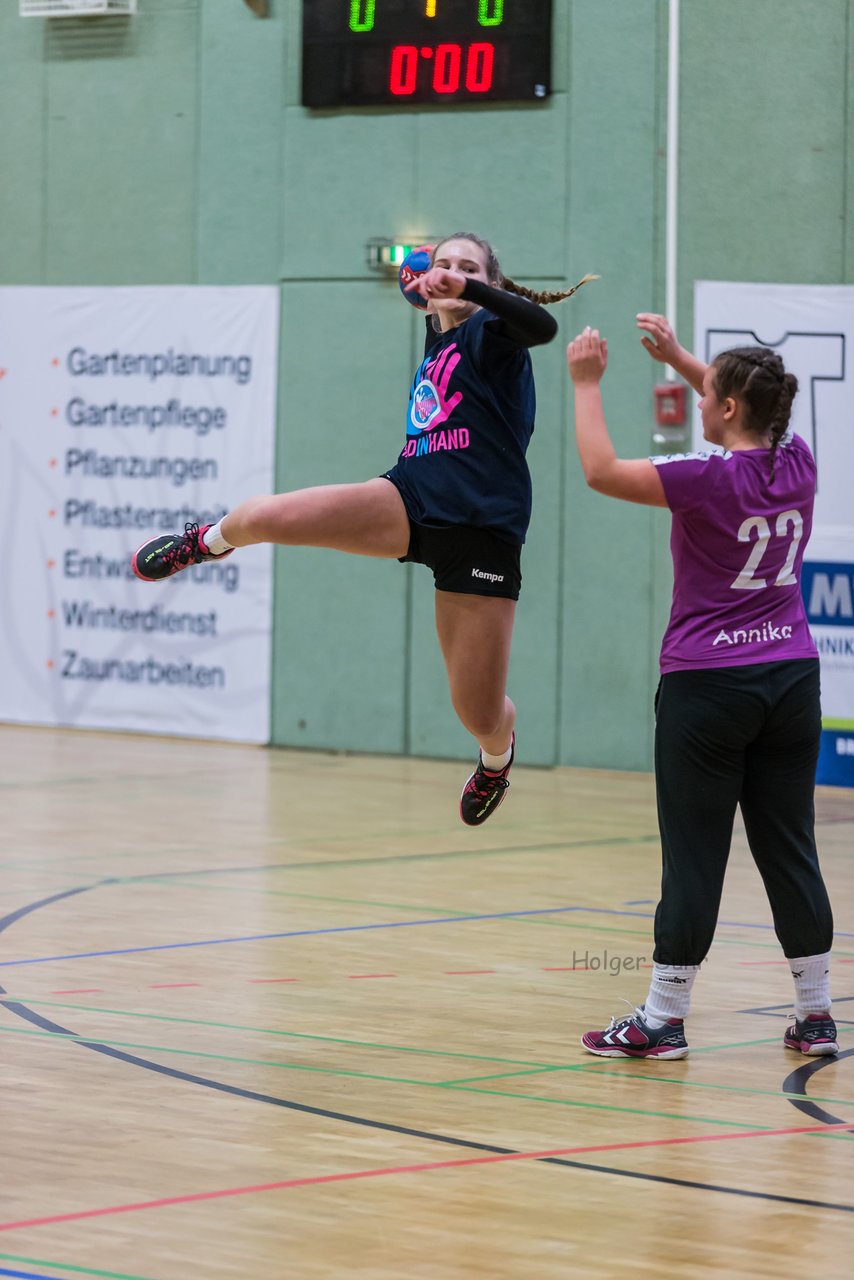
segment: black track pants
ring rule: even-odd
[[[749,845],[769,897],[776,933],[787,958],[818,954],[831,950],[833,923],[827,892],[820,871],[814,836],[814,785],[821,727],[819,661],[808,659],[735,667],[668,673],[661,678],[656,699],[655,770],[663,862],[661,898],[655,916],[655,961],[668,965],[699,965],[709,951],[716,925],[737,804],[741,805]]]

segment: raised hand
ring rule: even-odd
[[[467,278],[463,273],[445,268],[433,267],[418,277],[406,286],[406,292],[417,292],[429,302],[437,300],[459,298],[465,286]]]
[[[567,347],[567,362],[571,379],[576,386],[589,383],[598,384],[607,368],[607,340],[600,338],[599,330],[592,330],[588,325]]]
[[[678,356],[682,349],[668,320],[662,315],[654,313],[638,313],[636,322],[638,328],[645,331],[649,336],[641,337],[641,343],[652,358],[659,362],[671,364]]]
[[[636,319],[637,327],[651,336],[641,337],[641,343],[652,358],[658,362],[670,365],[699,395],[703,395],[703,382],[707,366],[679,343],[669,322],[664,316],[654,313],[639,313]]]

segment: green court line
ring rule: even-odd
[[[309,872],[392,863],[402,864],[453,859],[465,859],[512,855],[521,855],[652,843],[659,840],[658,834],[623,837],[594,838],[574,841],[550,841],[540,844],[521,843],[489,849],[460,849],[443,852],[426,852],[411,854],[366,856],[351,858],[325,859],[317,864],[306,863],[298,866],[264,866],[264,874]],[[282,837],[258,838],[251,847],[261,854],[265,849],[280,848],[302,850],[346,843],[352,845],[352,835],[330,836],[311,837]],[[96,859],[83,857],[70,864],[61,856],[33,859],[25,865],[0,862],[0,868],[62,865],[73,870],[78,865],[88,867],[93,860],[97,863],[121,858],[149,856],[151,851],[141,846],[98,855]],[[233,845],[225,842],[219,844],[208,841],[204,844],[185,842],[172,846],[158,846],[158,853],[174,855],[233,851]],[[114,878],[116,882],[146,881],[157,878],[156,873],[142,873],[135,875]],[[259,868],[232,867],[219,869],[216,874],[227,875],[244,875]],[[384,838],[397,835],[404,839],[412,835],[409,831],[383,833]],[[448,829],[439,826],[432,834],[445,835]]]
[[[91,1044],[118,1048],[202,1058],[218,1061],[332,1075],[352,1076],[365,1079],[437,1087],[437,1082],[365,1072],[353,1069],[326,1067],[225,1054],[197,1049],[166,1046],[104,1038],[98,1035],[72,1034],[6,1026],[0,1026],[0,1034],[41,1038],[51,1038],[61,1042]],[[546,1066],[546,1070],[556,1068]]]
[[[773,1126],[739,1122],[728,1119],[684,1115],[650,1110],[646,1108],[624,1107],[572,1099],[550,1098],[501,1090],[476,1088],[465,1085],[457,1085],[452,1082],[443,1082],[433,1086],[455,1092],[462,1092],[543,1103],[553,1105],[658,1118],[682,1120],[719,1126],[729,1129],[767,1129]]]
[[[324,1067],[217,1053],[196,1049],[189,1049],[103,1038],[99,1036],[78,1034],[69,1034],[25,1028],[0,1026],[0,1033],[21,1036],[50,1039],[57,1042],[86,1044],[162,1054],[166,1054],[246,1065],[257,1065],[262,1067],[324,1075],[351,1077],[380,1082],[436,1087],[436,1082],[360,1071],[353,1069]]]
[[[327,1076],[357,1078],[372,1082],[395,1083],[424,1088],[471,1093],[492,1097],[505,1097],[520,1101],[530,1101],[543,1104],[612,1113],[637,1115],[749,1130],[770,1127],[718,1118],[654,1111],[644,1108],[618,1106],[573,1099],[557,1099],[490,1089],[481,1089],[464,1085],[457,1086],[452,1082],[439,1082],[348,1070],[278,1062],[211,1053],[206,1051],[181,1049],[116,1040],[105,1040],[94,1036],[69,1035],[46,1031],[0,1027],[0,1033],[50,1039],[54,1043],[65,1042],[140,1050],[152,1053],[169,1054],[284,1070],[292,1070]]]
[[[88,1276],[100,1277],[104,1280],[148,1280],[148,1278],[105,1270],[85,1267],[62,1262],[51,1261],[4,1253],[0,1253],[0,1260],[45,1267],[54,1270],[58,1269]]]
[[[302,900],[405,910],[421,913],[443,915],[462,915],[469,914],[459,906],[441,908],[419,904],[368,900],[359,898],[312,894],[283,890],[246,888],[244,892],[269,896],[275,896]],[[514,921],[529,924],[547,924],[566,929],[577,929],[582,931],[614,933],[647,938],[651,941],[651,929],[633,929],[548,921],[522,916],[514,917]],[[231,894],[235,892],[234,887],[194,879],[189,872],[187,877],[149,877],[145,882],[189,888],[196,888]],[[134,881],[134,877],[126,877],[116,882],[125,883]],[[767,946],[774,944],[753,944]]]
[[[193,879],[190,872],[186,877],[153,877],[145,883],[192,888],[196,888],[233,895],[242,892],[264,897],[273,896],[303,900],[334,903],[350,905],[400,909],[439,915],[464,914],[460,907],[440,908],[418,904],[380,901],[328,895],[311,894],[286,890],[245,888],[212,883],[207,879]],[[123,878],[121,882],[125,883],[130,878]]]
[[[653,1083],[672,1084],[679,1084],[690,1088],[740,1093],[845,1106],[854,1107],[854,1100],[847,1098],[821,1097],[816,1095],[776,1090],[766,1090],[745,1086],[737,1086],[697,1081],[683,1080],[656,1075],[636,1074],[632,1078]],[[604,1070],[597,1073],[625,1078],[630,1072],[617,1070]],[[584,1064],[576,1068],[583,1073],[588,1073],[596,1070]],[[847,1138],[851,1135],[841,1135]]]
[[[413,864],[454,859],[479,859],[493,857],[604,848],[658,842],[660,837],[656,834],[625,837],[594,837],[585,840],[549,841],[539,844],[521,843],[484,849],[461,849],[392,855],[360,856],[293,865],[269,865],[262,868],[238,867],[218,869],[215,874],[243,875],[253,871],[273,874],[335,870],[375,865]],[[271,845],[281,844],[303,848],[316,844],[335,843],[333,839],[317,838],[297,841],[274,839],[263,843]],[[142,874],[124,877],[127,881],[143,881],[157,877],[157,873]],[[189,849],[202,849],[201,845],[174,846],[171,852],[183,852]],[[210,850],[218,846],[208,844],[203,847]],[[341,840],[349,839],[352,845],[352,837],[341,836]]]
[[[313,894],[271,889],[246,889],[245,892],[259,894],[263,896],[276,896],[322,902],[397,909],[429,914],[462,916],[469,913],[459,906],[442,908],[420,904],[367,900],[359,898]],[[189,877],[170,877],[152,878],[146,882],[184,887],[199,888],[233,894],[234,890],[231,886],[209,883],[193,879]],[[596,931],[597,925],[574,925],[567,923],[543,921],[537,918],[533,919],[521,915],[513,918],[523,923],[557,923],[560,928],[576,928],[587,931]],[[637,929],[605,928],[598,931],[642,936],[651,939],[651,930]],[[123,879],[122,883],[131,881],[132,877]]]
[[[614,1076],[621,1079],[659,1084],[676,1085],[689,1088],[736,1093],[854,1107],[854,1100],[847,1098],[821,1097],[817,1095],[712,1083],[660,1076],[657,1072],[653,1075],[635,1071],[631,1069],[600,1069],[584,1064],[569,1064],[565,1066],[555,1066],[544,1068],[534,1068],[524,1071],[502,1073],[491,1076],[473,1077],[468,1079],[442,1082],[450,1086],[529,1075],[559,1072]]]
[[[5,999],[33,1006],[73,1010],[141,1020],[199,1026],[285,1038],[376,1050],[468,1061],[494,1062],[524,1068],[521,1073],[558,1070],[569,1072],[606,1073],[607,1069],[585,1061],[576,1064],[548,1063],[455,1051],[430,1049],[297,1032],[219,1021],[141,1012],[70,1002],[52,1001],[6,994]],[[691,1049],[691,1056],[730,1049],[777,1043],[780,1037],[778,1033],[774,1036]],[[807,1100],[836,1103],[844,1100],[812,1098]],[[629,1071],[620,1072],[612,1069],[612,1073],[630,1075]],[[773,1096],[780,1096],[777,1091],[771,1091]],[[639,1075],[635,1078],[648,1078]]]
[[[512,1078],[537,1074],[541,1075],[568,1070],[566,1066],[559,1065],[542,1067],[533,1067],[518,1071],[502,1072],[483,1076],[469,1077],[438,1082],[443,1086],[452,1087]]]
[[[276,896],[302,900],[405,910],[429,914],[445,915],[464,914],[460,907],[437,907],[418,904],[380,901],[270,889],[248,889],[244,892],[265,896]],[[639,937],[652,941],[651,923],[647,929],[635,929],[595,924],[583,924],[576,921],[560,921],[541,918],[530,918],[523,915],[514,918],[513,922],[581,932]],[[185,877],[145,877],[143,882],[189,888],[195,888],[224,893],[235,893],[234,887],[193,878],[191,872]],[[715,937],[716,944],[781,951],[777,942],[759,942],[737,938]],[[140,877],[121,877],[115,883],[141,883]],[[834,955],[854,957],[854,951],[848,952],[834,948]],[[581,906],[579,915],[585,910]]]
[[[498,1063],[529,1068],[547,1068],[554,1065],[523,1060],[460,1052],[395,1045],[378,1042],[368,1042],[347,1038],[280,1030],[218,1021],[115,1009],[75,1003],[26,998],[7,994],[2,999],[32,1006],[75,1010],[138,1019],[208,1027],[325,1043],[427,1056]]]
[[[692,1056],[734,1048],[750,1047],[759,1045],[774,1044],[778,1043],[782,1041],[782,1036],[779,1032],[778,1035],[743,1041],[732,1042],[722,1045],[706,1046],[690,1050]]]

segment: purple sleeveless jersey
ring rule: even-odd
[[[660,672],[744,665],[818,656],[809,630],[800,590],[801,563],[811,530],[816,482],[816,464],[804,440],[793,434],[779,447],[775,460],[775,480],[769,485],[769,449],[763,448],[735,452],[681,454],[654,458],[673,517],[670,544],[674,570],[674,585],[670,620],[662,641]]]

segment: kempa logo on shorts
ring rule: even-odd
[[[472,568],[472,576],[479,579],[486,580],[495,583],[504,581],[504,575],[495,574],[482,571],[476,568]]]

